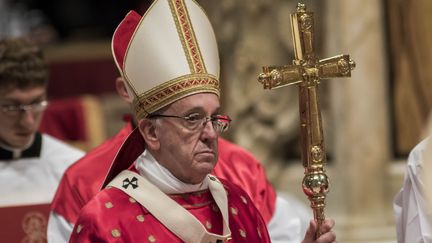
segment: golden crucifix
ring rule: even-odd
[[[259,75],[258,79],[263,85],[265,89],[272,89],[294,84],[299,85],[299,101],[301,132],[301,152],[302,162],[305,169],[305,175],[303,179],[302,186],[304,192],[309,198],[314,215],[320,229],[325,216],[324,214],[325,200],[329,187],[328,177],[325,173],[326,157],[322,128],[322,123],[319,103],[317,89],[321,79],[341,77],[350,77],[355,65],[354,61],[349,58],[349,55],[341,55],[325,59],[319,60],[314,51],[314,21],[313,12],[306,11],[305,5],[300,3],[297,6],[297,11],[291,15],[292,32],[295,52],[295,60],[293,60],[293,65],[277,66],[267,66],[263,67],[263,73]],[[321,235],[321,231],[318,229],[317,236]]]

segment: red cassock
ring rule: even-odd
[[[81,159],[68,168],[61,181],[51,206],[51,210],[60,215],[74,225],[81,209],[99,191],[112,162],[123,142],[132,131],[132,126],[129,121],[117,135],[88,153]],[[219,158],[213,174],[220,178],[228,180],[236,184],[246,191],[260,212],[266,223],[268,223],[272,216],[275,208],[276,193],[266,177],[264,169],[260,163],[248,152],[242,148],[219,137]]]
[[[127,194],[117,188],[111,188],[103,190],[98,194],[84,207],[71,235],[70,242],[84,243],[89,242],[126,242],[130,243],[137,242],[167,242],[174,243],[183,241],[175,235],[155,218],[148,210]],[[225,180],[220,180],[227,193],[229,225],[231,232],[231,239],[226,242],[238,242],[270,242],[265,223],[261,216],[247,194],[237,186]],[[222,215],[209,190],[185,194],[171,195],[169,197],[188,211],[191,214],[197,218],[200,223],[204,226],[208,232],[216,234],[222,234]]]

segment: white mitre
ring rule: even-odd
[[[194,0],[156,0],[142,17],[134,11],[129,12],[117,28],[112,39],[112,50],[115,62],[127,84],[130,93],[134,98],[135,115],[140,119],[186,96],[193,94],[207,92],[213,93],[219,96],[219,72],[220,68],[218,50],[215,34],[209,20],[201,7]]]

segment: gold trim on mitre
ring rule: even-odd
[[[184,97],[197,93],[204,93],[206,92],[215,94],[220,97],[219,82],[217,78],[209,74],[190,74],[171,80],[160,85],[140,95],[133,101],[136,117],[140,119],[144,118],[148,115]]]
[[[175,23],[186,57],[188,61],[191,73],[207,73],[205,66],[201,53],[191,22],[184,0],[175,0],[173,1],[169,1],[169,4]]]

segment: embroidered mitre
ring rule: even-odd
[[[216,38],[209,20],[202,8],[194,0],[156,0],[142,16],[133,11],[129,12],[116,29],[112,41],[112,50],[115,62],[127,84],[128,92],[134,99],[134,108],[137,119],[145,118],[149,114],[158,110],[186,96],[198,93],[213,93],[219,96],[219,72],[220,66]]]

